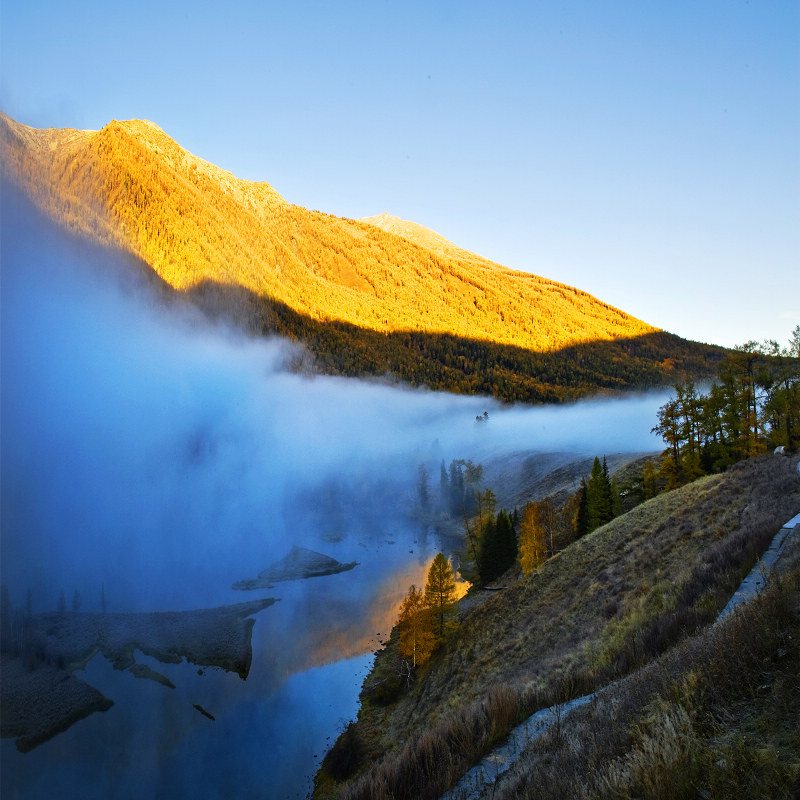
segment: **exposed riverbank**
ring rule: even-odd
[[[100,652],[119,670],[129,670],[134,677],[151,679],[166,686],[173,686],[169,680],[148,666],[136,662],[135,651],[140,651],[164,663],[178,663],[183,659],[202,667],[215,666],[237,674],[244,680],[248,675],[252,660],[251,634],[255,621],[252,616],[276,602],[274,598],[265,598],[230,606],[182,612],[122,613],[102,614],[71,612],[32,615],[26,623],[20,653],[3,655],[2,666],[0,736],[16,738],[17,749],[26,753],[92,713],[109,709],[114,702],[72,674]]]

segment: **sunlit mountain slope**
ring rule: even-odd
[[[670,384],[689,376],[700,379],[713,375],[722,350],[684,340],[652,327],[575,288],[497,265],[457,246],[425,227],[384,214],[359,221],[339,218],[288,203],[267,183],[242,180],[188,152],[148,121],[111,122],[100,131],[31,129],[0,113],[0,178],[15,185],[49,220],[72,234],[132,255],[170,290],[216,314],[226,314],[254,333],[276,333],[304,343],[311,358],[302,367],[329,374],[391,376],[413,385],[457,392],[490,394],[507,401],[546,402],[566,400],[592,393]]]
[[[452,242],[434,231],[417,223],[401,219],[386,212],[375,216],[359,218],[359,222],[373,225],[389,233],[398,235],[440,256],[458,258],[467,261],[486,262],[486,260],[472,252],[460,248]]]
[[[154,124],[144,121],[112,122],[98,132],[70,130],[34,130],[4,117],[0,121],[4,167],[43,210],[67,227],[125,248],[146,261],[174,288],[187,289],[205,280],[237,285],[282,302],[300,313],[321,320],[338,320],[379,331],[409,330],[452,334],[545,351],[593,339],[607,340],[652,332],[654,328],[576,289],[529,274],[509,270],[456,247],[434,233],[412,223],[388,225],[384,216],[360,221],[339,218],[289,204],[268,184],[241,180],[185,151]]]

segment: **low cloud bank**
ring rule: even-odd
[[[570,450],[587,454],[658,449],[651,430],[662,396],[650,395],[548,408],[501,407],[492,400],[407,390],[357,380],[295,375],[283,369],[291,345],[279,340],[253,340],[183,309],[167,308],[112,262],[117,256],[88,249],[50,227],[21,202],[10,202],[5,194],[2,237],[2,575],[17,602],[30,587],[36,611],[55,609],[60,591],[79,588],[86,608],[97,607],[102,589],[117,608],[189,607],[237,600],[229,585],[284,555],[293,543],[322,550],[345,561],[359,557],[347,535],[357,532],[359,547],[370,548],[369,530],[379,523],[379,537],[394,536],[386,511],[412,497],[417,463],[464,458],[480,459],[514,450]],[[330,523],[315,530],[298,502],[330,504],[343,538],[330,535]],[[335,498],[344,485],[356,501],[344,505]],[[488,423],[474,422],[486,410]]]

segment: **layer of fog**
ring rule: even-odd
[[[330,738],[354,712],[366,656],[389,631],[408,584],[423,582],[428,562],[441,545],[434,531],[414,517],[419,463],[427,464],[435,494],[440,462],[455,459],[502,463],[505,454],[523,451],[570,451],[585,455],[659,449],[650,431],[663,396],[652,395],[550,408],[503,408],[489,399],[458,397],[364,381],[297,375],[287,370],[295,346],[281,340],[257,340],[202,316],[184,303],[166,303],[141,281],[133,260],[77,242],[41,219],[21,198],[4,190],[0,245],[2,324],[0,572],[15,605],[31,600],[34,612],[55,610],[63,591],[68,607],[78,592],[81,610],[100,611],[102,597],[112,611],[186,609],[238,602],[254,595],[232,590],[232,582],[253,577],[296,543],[358,565],[353,571],[261,591],[282,600],[258,615],[253,638],[253,667],[246,683],[231,675],[200,676],[192,665],[150,665],[173,676],[180,693],[115,672],[98,655],[84,677],[116,702],[110,711],[89,717],[25,757],[3,741],[3,789],[47,798],[71,785],[69,796],[157,796],[230,796],[232,775],[239,797],[260,797],[270,784],[283,796],[301,795]],[[197,701],[216,715],[214,727],[191,706]]]
[[[114,608],[185,608],[243,599],[229,588],[233,581],[254,575],[297,543],[346,560],[361,560],[362,551],[397,538],[401,509],[413,503],[418,464],[425,461],[436,481],[440,460],[495,457],[505,450],[568,450],[588,454],[657,449],[651,430],[661,397],[653,395],[544,408],[502,408],[491,399],[458,397],[355,380],[293,374],[285,369],[289,343],[252,339],[176,306],[165,307],[144,288],[119,277],[125,270],[102,262],[111,255],[84,248],[48,227],[21,204],[5,202],[2,240],[2,576],[17,599],[30,588],[38,611],[55,609],[59,590],[80,589],[86,609],[97,606],[102,588]],[[486,410],[489,422],[474,421]]]

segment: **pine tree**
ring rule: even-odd
[[[428,489],[429,477],[426,465],[423,463],[418,466],[418,482],[417,487],[420,506],[423,511],[428,511],[430,503],[429,487]]]
[[[483,467],[479,464],[474,464],[471,460],[467,460],[464,465],[464,512],[467,516],[471,516],[475,514],[479,501],[480,490],[483,472]]]
[[[429,569],[425,592],[425,603],[432,613],[434,634],[438,640],[443,639],[456,610],[455,591],[455,582],[452,568],[447,558],[440,552],[434,559]]]
[[[451,462],[449,477],[449,509],[452,517],[460,517],[464,509],[464,478],[462,466],[462,462],[455,460]]]
[[[498,569],[499,558],[496,525],[496,521],[494,515],[486,520],[482,530],[478,555],[477,566],[481,583],[486,584],[492,581],[499,574]]]
[[[599,458],[595,457],[590,478],[587,487],[588,515],[588,533],[609,522],[612,517],[611,504],[611,491],[608,476],[607,466],[601,465]]]
[[[513,565],[516,560],[518,547],[516,534],[509,516],[505,510],[501,510],[495,519],[490,518],[484,528],[481,543],[478,567],[481,582],[485,584],[498,578]]]
[[[442,509],[446,509],[449,508],[449,501],[450,493],[448,473],[443,459],[440,466],[440,501]]]
[[[500,558],[500,574],[504,573],[514,565],[518,556],[518,542],[517,535],[510,517],[506,510],[504,509],[498,513],[496,524]]]

